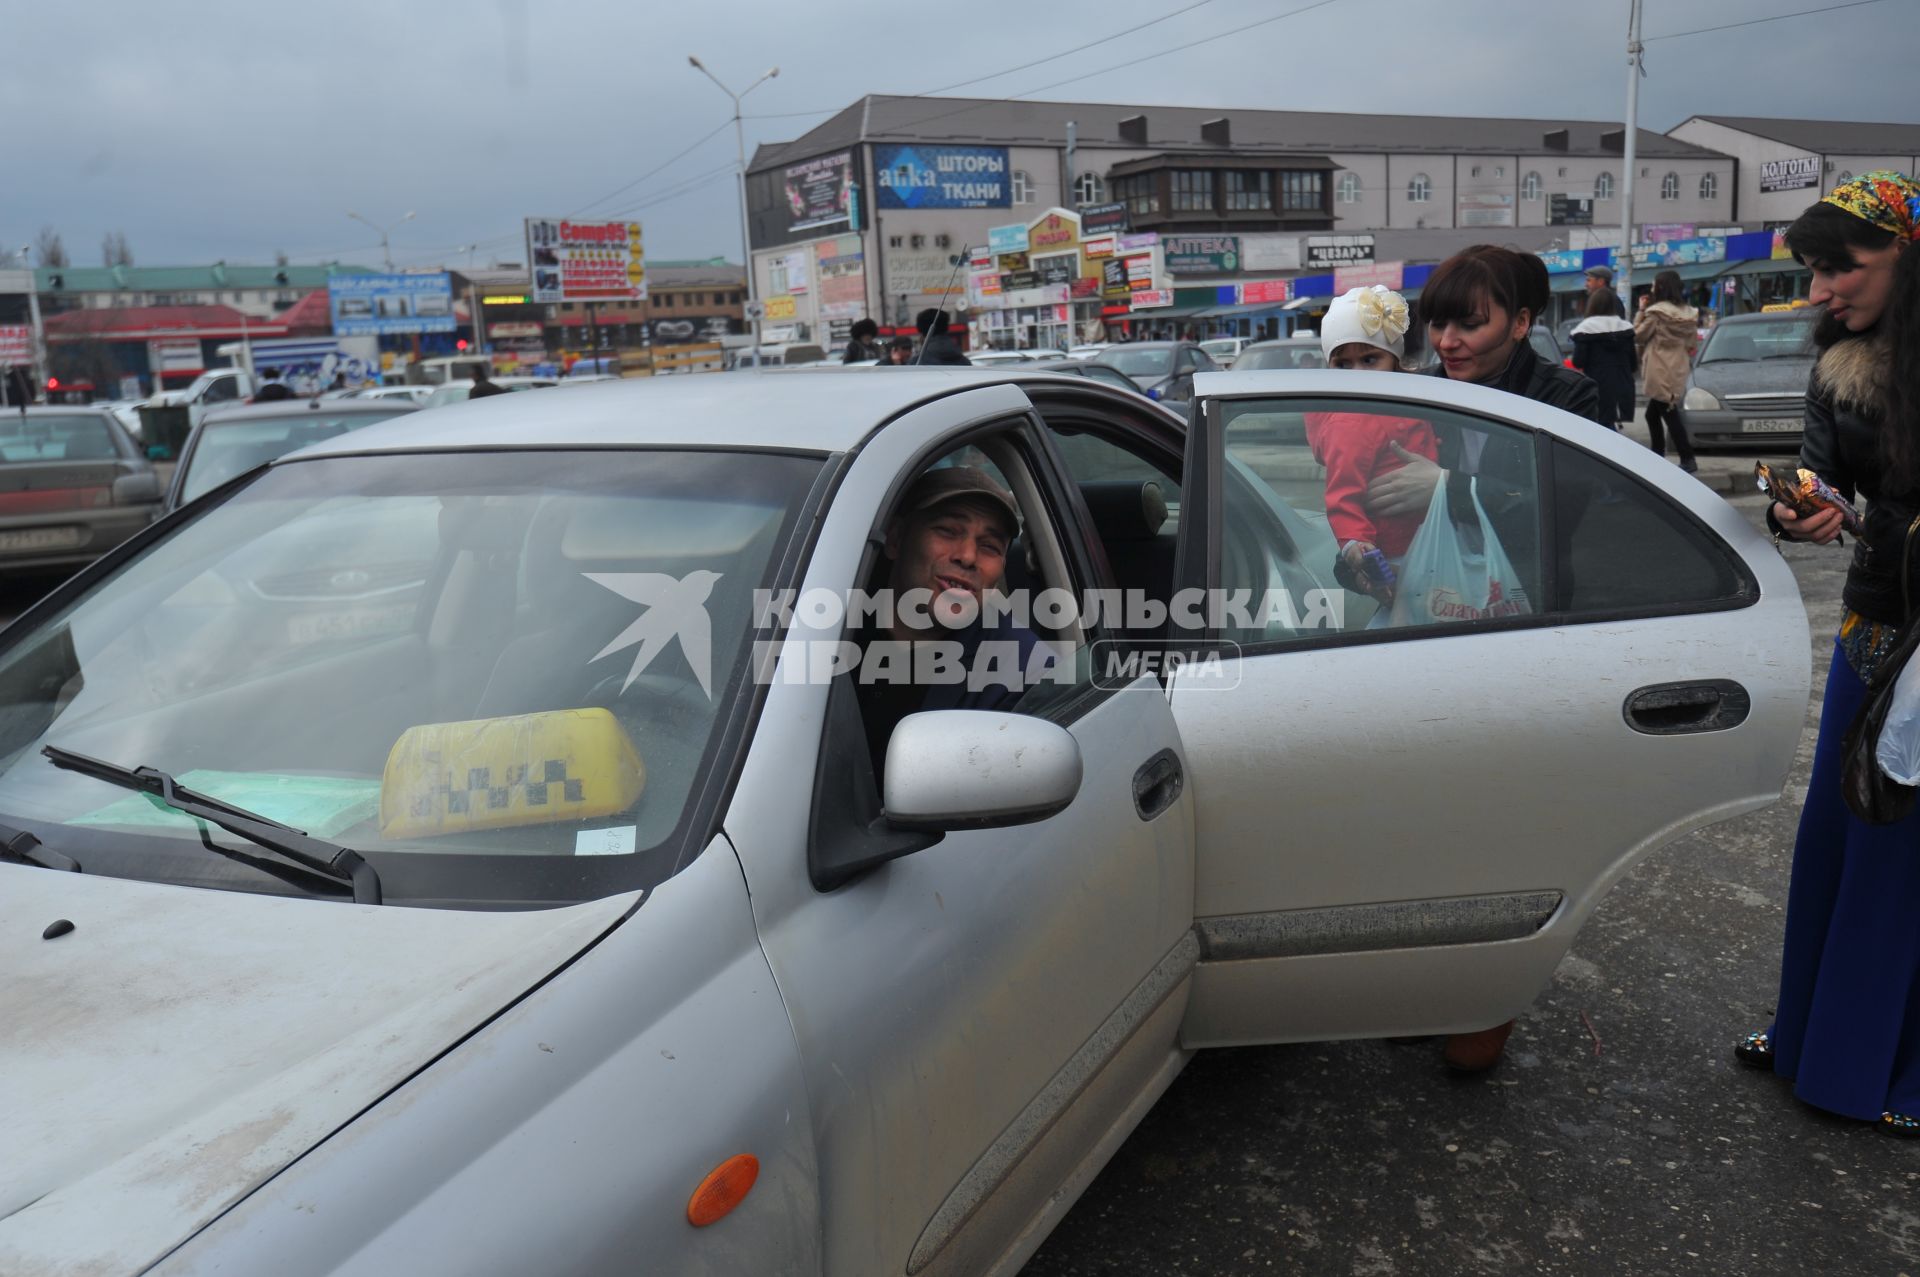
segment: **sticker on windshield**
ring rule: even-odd
[[[632,854],[637,838],[637,826],[626,825],[593,830],[583,830],[576,833],[574,855],[597,855]]]

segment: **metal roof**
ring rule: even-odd
[[[868,95],[788,144],[760,146],[749,166],[753,172],[866,141],[939,142],[1063,147],[1067,120],[1075,121],[1077,148],[1207,152],[1223,150],[1219,140],[1202,138],[1201,124],[1225,118],[1231,134],[1230,152],[1323,154],[1327,152],[1607,156],[1622,154],[1617,141],[1609,145],[1604,136],[1624,133],[1621,124],[1606,121],[1397,115]],[[1637,148],[1644,158],[1720,158],[1716,152],[1641,128]],[[1146,142],[1131,142],[1120,136],[1120,121],[1135,116],[1146,117]],[[1548,134],[1565,131],[1565,146],[1549,145]]]
[[[320,266],[246,266],[215,263],[201,266],[36,267],[36,287],[43,292],[52,292],[51,276],[62,276],[62,291],[126,291],[147,292],[324,288],[331,276],[373,273],[367,267],[332,264]]]
[[[1920,155],[1920,124],[1898,123],[1826,121],[1709,115],[1697,115],[1690,118],[1766,138],[1799,149],[1823,154],[1900,155]]]

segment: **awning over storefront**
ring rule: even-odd
[[[1283,302],[1256,302],[1217,306],[1201,310],[1193,317],[1200,318],[1252,318],[1268,315],[1278,315],[1284,313],[1290,303]]]
[[[1790,258],[1785,259],[1760,259],[1741,262],[1726,266],[1721,272],[1721,277],[1781,273],[1809,273],[1808,268]]]

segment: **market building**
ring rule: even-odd
[[[855,317],[904,326],[918,309],[941,302],[968,322],[974,343],[1057,346],[1139,328],[1262,334],[1288,330],[1352,283],[1379,282],[1415,290],[1427,267],[1462,247],[1489,240],[1545,253],[1590,250],[1622,217],[1625,130],[1602,122],[1368,115],[868,95],[790,143],[760,147],[748,167],[747,200],[756,295],[797,336],[835,345]],[[1730,231],[1735,160],[1686,140],[1641,129],[1636,141],[1635,221]]]

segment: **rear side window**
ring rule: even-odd
[[[1741,602],[1752,590],[1744,568],[1721,541],[1668,499],[1599,459],[1558,441],[1553,450],[1557,610],[1583,618],[1604,614]]]

